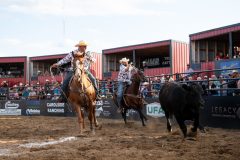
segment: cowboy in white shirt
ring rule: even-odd
[[[124,83],[129,83],[131,82],[130,77],[130,73],[129,73],[131,64],[128,64],[129,61],[130,60],[125,57],[126,58],[122,58],[119,62],[120,62],[120,67],[118,77],[118,82],[117,97],[117,101],[119,109],[123,108],[122,107],[122,105],[121,101],[122,103],[123,93]]]

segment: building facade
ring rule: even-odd
[[[106,78],[116,79],[118,74],[119,68],[119,60],[124,57],[129,58],[132,63],[138,68],[143,68],[143,62],[145,62],[146,66],[144,70],[145,75],[150,76],[154,76],[162,74],[169,74],[180,73],[185,71],[187,67],[186,66],[189,62],[189,47],[187,43],[173,40],[164,40],[166,41],[161,41],[134,45],[115,48],[109,49],[103,49],[103,76],[106,80]]]

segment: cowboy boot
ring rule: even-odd
[[[118,113],[122,113],[123,111],[122,102],[121,104],[122,98],[118,97],[117,98],[117,103],[118,103],[117,107],[118,107],[117,111]]]

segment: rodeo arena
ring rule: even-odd
[[[69,53],[30,57],[25,56],[17,57],[0,57],[0,159],[89,159],[93,160],[108,159],[213,159],[240,159],[240,23],[199,32],[189,35],[189,43],[178,41],[172,39],[107,49],[103,49],[101,53],[85,52],[88,43],[81,41],[75,45],[77,50]],[[84,65],[88,61],[92,62],[87,72]],[[63,83],[65,79],[68,79],[67,83]]]

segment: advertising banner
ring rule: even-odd
[[[66,114],[65,103],[60,103],[56,101],[50,100],[44,100],[42,101],[41,102],[41,113],[42,115],[55,116],[65,116]]]
[[[20,107],[20,101],[12,101],[8,100],[10,101],[4,101],[0,104],[2,105],[0,111],[0,115],[21,115],[22,113],[22,109]]]
[[[41,107],[41,101],[39,100],[27,100],[25,101],[26,105],[26,110],[25,115],[40,115],[41,113],[40,109]]]
[[[146,105],[147,115],[155,118],[161,117],[165,116],[164,112],[161,107],[160,103],[156,102],[154,102]]]
[[[215,127],[232,128],[240,128],[240,98],[232,96],[211,96],[207,97],[205,106],[201,109],[200,120],[203,124],[204,125]]]

